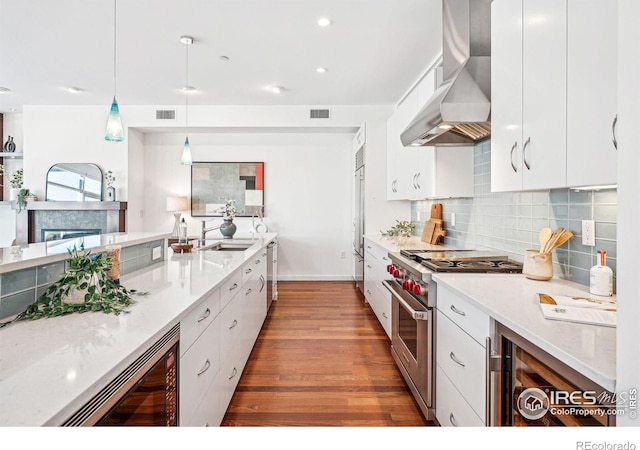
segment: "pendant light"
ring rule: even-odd
[[[113,35],[114,39],[113,62],[113,74],[114,92],[113,101],[111,105],[106,127],[105,136],[105,140],[110,141],[119,142],[124,140],[124,134],[119,109],[116,97],[116,16],[117,18],[116,0],[114,0],[114,31]]]
[[[179,38],[181,43],[185,44],[186,52],[185,75],[185,86],[183,89],[185,93],[185,115],[186,135],[183,147],[181,162],[182,165],[192,165],[192,159],[188,134],[188,102],[189,92],[194,89],[190,87],[188,82],[189,50],[189,46],[193,44],[194,40],[191,36],[184,35]]]

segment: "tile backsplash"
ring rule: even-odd
[[[615,286],[616,263],[617,189],[590,190],[556,189],[546,191],[491,193],[491,148],[489,140],[474,147],[474,196],[470,198],[457,198],[417,201],[411,203],[411,217],[416,226],[414,234],[420,236],[425,222],[429,217],[431,204],[435,202],[442,203],[444,226],[447,232],[444,243],[457,247],[482,247],[499,251],[516,260],[523,261],[524,250],[539,248],[538,232],[544,227],[555,229],[561,227],[571,231],[574,235],[568,242],[553,252],[554,275],[585,285],[589,285],[589,270],[597,261],[597,250],[605,250],[607,255],[607,265],[613,269]],[[582,245],[582,220],[595,220],[596,247]],[[455,226],[452,225],[452,214],[455,214]]]

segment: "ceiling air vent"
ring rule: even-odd
[[[310,118],[313,119],[329,119],[330,117],[330,110],[328,109],[311,109],[310,112]]]
[[[156,110],[156,119],[159,120],[175,120],[176,112],[175,110]]]

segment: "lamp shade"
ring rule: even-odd
[[[189,209],[189,202],[187,197],[176,196],[174,197],[167,197],[166,202],[166,210],[170,212],[181,211],[185,211]]]

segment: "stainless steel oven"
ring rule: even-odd
[[[434,416],[433,404],[434,348],[433,342],[435,329],[434,324],[435,316],[433,308],[428,307],[408,291],[402,288],[402,282],[394,280],[387,280],[382,282],[392,295],[392,326],[391,347],[392,355],[416,401],[427,420],[433,420]]]

